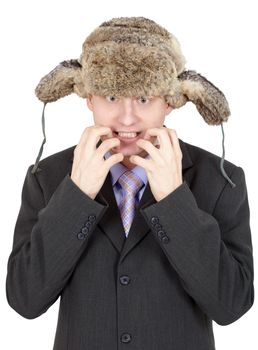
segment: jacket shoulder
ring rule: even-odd
[[[220,161],[221,163],[222,156],[218,156],[218,155],[200,147],[186,142],[184,142],[185,146],[187,149],[194,165],[198,165],[200,167],[205,166],[207,170],[207,167],[216,167],[220,166]],[[237,165],[226,159],[224,159],[224,166],[226,173],[227,171],[231,173],[238,165]]]
[[[76,145],[70,147],[50,155],[44,158],[39,162],[37,170],[37,174],[42,172],[43,171],[59,171],[59,172],[63,169],[67,169],[67,167],[71,166]]]
[[[185,148],[192,161],[192,165],[184,174],[184,178],[195,197],[199,207],[210,214],[214,212],[216,204],[224,191],[227,195],[228,200],[232,199],[231,194],[235,195],[236,191],[232,192],[233,188],[229,182],[224,176],[221,170],[221,157],[200,147],[188,143],[184,143]],[[239,192],[245,192],[245,181],[243,169],[235,164],[225,159],[223,166],[226,174],[235,185],[236,185]]]
[[[55,188],[63,180],[65,176],[71,172],[74,152],[76,145],[65,149],[50,155],[42,159],[39,163],[36,171],[34,175],[35,175],[40,184],[41,184],[42,188],[47,187]],[[32,164],[29,168],[30,171],[32,169],[33,165]]]
[[[188,157],[190,157],[192,163],[189,170],[188,174],[186,174],[186,178],[190,179],[189,186],[191,182],[192,189],[196,189],[197,192],[206,192],[210,194],[212,189],[213,194],[220,193],[224,189],[226,185],[229,185],[229,181],[226,178],[224,172],[225,172],[232,182],[237,186],[243,182],[244,176],[244,171],[241,167],[226,159],[224,159],[224,163],[222,163],[222,157],[215,154],[209,151],[198,146],[183,142],[183,146]],[[223,166],[224,170],[222,168],[222,164]],[[233,187],[230,185],[231,189]],[[184,151],[183,154],[184,157]]]
[[[37,170],[34,174],[44,194],[45,201],[48,202],[54,192],[59,185],[67,175],[71,173],[74,151],[76,145],[73,146],[48,156],[44,158],[40,161],[38,165]],[[29,168],[30,171],[32,169],[33,165],[32,164]]]

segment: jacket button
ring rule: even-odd
[[[121,340],[123,343],[129,343],[131,340],[131,335],[128,333],[124,333],[123,335],[122,333]]]
[[[151,218],[151,224],[154,225],[158,223],[159,221],[158,217],[154,216]]]
[[[81,240],[85,238],[85,234],[84,234],[81,232],[79,232],[77,236],[77,238]]]
[[[94,222],[96,220],[96,216],[94,215],[89,215],[88,218],[90,222]]]
[[[88,221],[86,223],[85,221],[84,227],[90,228],[92,226],[92,222]]]
[[[156,230],[160,230],[162,227],[163,226],[158,223],[154,225],[154,229]]]
[[[164,230],[159,230],[157,233],[157,234],[160,240],[161,239],[163,238],[165,234]]]
[[[125,276],[121,276],[120,279],[121,284],[126,285],[128,285],[130,281],[130,280],[129,276],[123,275]]]
[[[87,227],[83,227],[81,231],[83,234],[87,234],[89,231]]]
[[[165,244],[169,242],[169,240],[168,236],[164,235],[166,236],[163,236],[161,240],[162,240],[162,243],[166,243]]]

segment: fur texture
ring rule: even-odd
[[[216,125],[226,121],[230,113],[227,101],[223,93],[205,78],[193,71],[185,71],[185,60],[178,41],[171,33],[151,20],[143,17],[121,17],[103,23],[88,36],[83,44],[81,57],[77,60],[70,60],[62,62],[53,70],[41,79],[35,91],[38,98],[44,102],[52,102],[74,92],[85,99],[91,94],[106,96],[110,95],[130,97],[139,96],[166,96],[166,101],[175,108],[179,108],[189,101],[193,102],[204,119],[208,124]]]

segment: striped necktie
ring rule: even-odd
[[[142,188],[144,184],[142,180],[136,175],[131,171],[127,171],[122,174],[118,180],[124,191],[123,198],[119,206],[120,211],[126,236],[127,238],[130,228],[130,227],[134,217],[136,209],[136,195],[138,191]]]

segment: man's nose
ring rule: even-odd
[[[137,110],[137,104],[135,98],[131,97],[124,97],[119,101],[121,101],[117,116],[117,121],[121,126],[121,130],[128,130],[132,129],[137,128],[136,126],[140,121],[140,115]]]
[[[134,109],[134,105],[133,101],[134,102],[132,98],[124,98],[123,101],[123,107],[125,114],[132,114]]]

